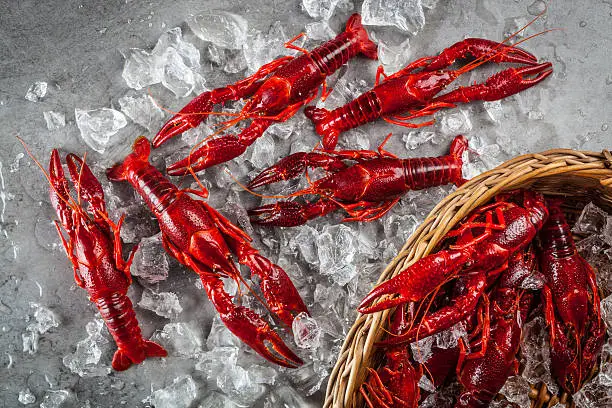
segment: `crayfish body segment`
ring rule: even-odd
[[[526,192],[523,207],[510,202],[499,202],[485,207],[474,214],[460,227],[448,234],[450,236],[461,236],[457,245],[422,258],[402,271],[395,277],[377,286],[364,299],[358,308],[361,313],[371,313],[382,310],[407,302],[420,300],[451,277],[476,271],[492,273],[504,268],[508,261],[514,253],[526,247],[533,239],[547,218],[548,212],[541,195]],[[472,230],[481,232],[472,237]]]
[[[207,196],[201,192],[192,190],[179,190],[149,163],[150,145],[146,138],[140,137],[134,144],[133,151],[125,160],[107,171],[107,176],[114,181],[127,180],[144,199],[150,209],[159,221],[164,248],[181,263],[190,268],[199,275],[209,298],[224,323],[231,332],[265,358],[277,364],[289,367],[296,367],[302,364],[301,360],[281,339],[263,318],[248,308],[235,305],[232,298],[224,289],[220,277],[229,277],[239,282],[243,279],[232,258],[233,253],[240,264],[247,265],[253,274],[258,275],[261,281],[260,285],[268,308],[289,328],[295,316],[307,310],[297,290],[284,270],[261,255],[250,244],[251,238],[203,201],[193,199],[188,193]]]
[[[431,116],[440,109],[455,107],[457,103],[467,103],[473,101],[491,101],[498,100],[522,91],[540,82],[552,73],[551,63],[538,64],[535,56],[521,49],[479,38],[468,38],[449,47],[436,57],[423,57],[394,74],[387,76],[379,69],[375,87],[347,104],[332,111],[311,106],[305,109],[305,115],[312,120],[326,150],[334,150],[339,134],[345,131],[382,118],[391,123],[414,128],[430,125],[433,121],[415,124],[409,121],[413,119]],[[436,96],[461,75],[480,64],[473,63],[457,70],[445,70],[457,60],[469,56],[484,61],[488,59],[496,63],[506,62],[528,65],[522,68],[509,68],[492,76],[484,83],[456,89],[441,96]],[[386,77],[380,82],[380,76]]]
[[[352,151],[296,153],[285,158],[261,173],[248,185],[250,189],[278,181],[297,177],[309,167],[317,167],[325,169],[330,174],[312,183],[311,187],[295,194],[317,194],[320,198],[313,202],[302,204],[284,201],[252,209],[248,212],[252,222],[269,226],[296,226],[340,208],[346,210],[350,216],[344,221],[371,221],[382,217],[398,202],[400,197],[410,190],[417,190],[452,183],[459,185],[465,181],[462,177],[462,154],[467,148],[467,139],[462,136],[457,136],[452,143],[449,155],[439,157],[425,158],[399,159],[379,148],[379,152],[367,151]],[[344,164],[344,159],[358,162],[350,166]]]
[[[361,54],[372,59],[377,59],[377,47],[369,38],[361,23],[360,14],[352,14],[347,23],[346,30],[335,38],[310,51],[302,50],[303,54],[297,57],[283,57],[265,65],[253,75],[234,84],[201,94],[166,123],[154,138],[153,145],[157,147],[176,135],[196,126],[207,118],[214,105],[230,100],[246,99],[246,103],[239,116],[238,120],[253,118],[251,125],[238,135],[227,135],[212,140],[201,147],[188,157],[168,167],[168,173],[172,175],[181,175],[188,174],[190,169],[195,172],[232,159],[240,155],[275,121],[284,121],[295,114],[300,108],[314,99],[320,86],[324,83],[326,78],[356,55]]]
[[[159,345],[143,338],[130,300],[126,294],[131,283],[130,266],[135,249],[125,262],[122,257],[120,233],[121,221],[116,225],[110,221],[106,212],[102,187],[89,168],[81,159],[73,155],[67,155],[68,168],[79,195],[77,203],[71,198],[58,151],[53,149],[49,169],[49,176],[51,183],[50,198],[60,221],[56,221],[56,226],[66,252],[74,267],[74,274],[77,285],[87,290],[91,300],[97,307],[118,348],[112,361],[112,367],[119,371],[127,369],[133,364],[141,363],[147,357],[165,357],[168,353]],[[88,201],[90,206],[88,214],[80,205],[82,199]],[[66,239],[62,230],[67,234]]]

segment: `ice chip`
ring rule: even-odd
[[[296,345],[300,348],[305,349],[315,349],[319,346],[320,342],[321,329],[319,327],[315,319],[311,318],[307,313],[303,312],[294,317],[292,328]]]
[[[320,21],[316,22],[310,23],[305,26],[305,30],[306,36],[310,39],[317,41],[327,41],[333,39],[336,35],[335,31],[329,26],[327,21]]]
[[[320,19],[326,21],[330,19],[339,0],[302,0],[302,4],[305,10],[310,16],[315,19]]]
[[[164,117],[163,111],[158,107],[152,97],[147,94],[126,94],[118,100],[122,112],[134,122],[150,131],[156,130]]]
[[[284,44],[288,39],[280,22],[278,20],[270,26],[267,34],[255,31],[249,34],[243,48],[244,54],[248,67],[251,72],[255,72],[263,65],[270,62],[280,56],[293,54],[293,51],[286,48]]]
[[[228,367],[236,366],[239,350],[239,348],[234,346],[221,346],[212,348],[211,351],[204,352],[200,354],[198,362],[195,365],[195,369],[204,372],[208,380],[216,381],[217,375],[223,370]]]
[[[322,232],[316,239],[316,243],[320,265],[319,270],[321,274],[329,276],[331,280],[342,286],[346,285],[357,273],[357,267],[353,261],[357,252],[355,232],[348,226],[342,224],[333,226],[325,225]]]
[[[30,307],[35,309],[34,316],[36,323],[28,326],[28,330],[32,331],[36,331],[41,334],[45,333],[50,329],[54,327],[58,327],[60,323],[59,318],[56,313],[34,302],[30,302]]]
[[[191,375],[183,375],[174,379],[172,384],[164,388],[155,391],[151,394],[150,399],[151,404],[156,408],[188,408],[197,397],[197,386]]]
[[[393,73],[405,67],[410,62],[412,54],[410,46],[410,40],[406,39],[401,43],[396,45],[394,44],[387,44],[382,41],[378,41],[378,57],[387,74]]]
[[[248,25],[248,21],[238,15],[224,11],[211,11],[211,12],[193,16],[187,19],[187,23],[196,36],[205,41],[208,41],[222,48],[233,49],[240,49],[246,41]]]
[[[131,274],[140,278],[149,284],[153,284],[164,280],[168,277],[169,267],[168,258],[165,251],[162,246],[161,239],[161,233],[151,237],[142,239],[139,246],[130,269]]]
[[[297,234],[292,236],[289,242],[289,247],[293,250],[299,250],[305,262],[312,265],[318,263],[319,259],[316,245],[316,241],[319,234],[315,229],[307,225],[303,225],[301,226],[295,227]]]
[[[264,403],[264,408],[314,408],[314,404],[306,402],[302,396],[301,393],[288,386],[280,386],[282,387],[275,388],[267,397]]]
[[[82,110],[77,108],[75,111],[76,123],[82,138],[88,146],[99,153],[103,153],[111,142],[111,137],[115,135],[118,131],[127,125],[127,121],[125,117],[121,112],[108,108],[103,108],[92,110]]]
[[[417,34],[424,26],[425,22],[425,18],[421,2],[421,0],[364,0],[362,7],[362,16],[364,25],[386,26],[394,26],[413,35]]]
[[[200,402],[199,408],[239,408],[239,406],[226,396],[220,393],[212,391],[206,398]]]
[[[251,156],[249,160],[253,165],[256,169],[261,170],[268,167],[274,163],[276,159],[275,154],[274,156],[275,143],[274,139],[268,134],[264,134],[263,136],[258,138],[255,142],[253,147]]]
[[[177,53],[176,58],[180,58],[182,63],[190,69],[196,69],[200,67],[200,51],[192,44],[183,40],[180,26],[167,31],[160,36],[157,43],[152,52],[152,54],[163,58],[167,58],[167,52],[171,49]]]
[[[25,94],[25,99],[34,102],[38,102],[43,99],[47,92],[48,86],[47,82],[37,81],[32,84],[27,91],[26,96]]]
[[[435,336],[430,336],[410,344],[413,355],[415,361],[419,363],[424,363],[431,357],[432,353],[432,347],[435,340]]]
[[[427,376],[428,375],[422,375],[418,383],[419,388],[420,388],[430,393],[434,393],[436,390],[436,388],[432,382]]]
[[[404,141],[407,150],[414,150],[426,143],[431,142],[435,139],[437,133],[429,131],[417,130],[415,131],[410,131],[409,133],[402,136],[402,140]]]
[[[175,293],[165,292],[156,293],[149,289],[145,289],[143,292],[142,297],[137,306],[153,311],[158,315],[169,319],[176,318],[181,313],[183,309],[180,304],[177,296]]]
[[[493,122],[498,123],[503,120],[504,114],[501,99],[496,101],[487,101],[483,102],[483,106],[486,112],[489,117]]]
[[[200,330],[196,328],[194,324],[182,322],[166,324],[161,332],[157,332],[152,336],[152,340],[158,342],[167,349],[170,354],[174,356],[193,357],[202,352],[202,343]]]
[[[164,74],[162,80],[162,84],[171,91],[178,97],[186,97],[194,90],[195,82],[195,77],[193,71],[184,63],[180,54],[174,48],[169,48],[164,55],[165,59],[165,63],[163,69]]]
[[[43,114],[46,124],[48,130],[55,130],[61,128],[65,126],[65,114],[61,112],[49,111],[44,111]]]
[[[50,390],[43,396],[43,401],[40,405],[40,408],[62,408],[70,406],[70,404],[74,403],[76,399],[73,393],[67,390]]]
[[[571,230],[576,233],[586,233],[597,234],[601,233],[606,223],[606,218],[607,214],[600,208],[591,202],[586,205],[578,219]]]
[[[18,400],[21,404],[25,405],[32,404],[36,402],[36,398],[32,393],[29,388],[25,388],[27,389],[21,390],[19,391]]]
[[[468,133],[472,128],[472,124],[470,119],[466,111],[462,110],[456,110],[450,113],[444,113],[440,121],[438,126],[440,131],[444,134],[453,136],[459,134]]]
[[[164,73],[163,66],[163,57],[149,53],[141,49],[131,49],[129,54],[126,58],[122,75],[124,79],[129,87],[138,90],[145,88],[150,85],[156,84],[161,82]]]
[[[110,372],[110,367],[99,364],[102,353],[99,345],[107,344],[108,340],[101,333],[105,323],[100,318],[87,323],[86,327],[87,337],[77,343],[76,351],[64,357],[63,360],[64,365],[69,368],[72,372],[77,374],[82,377],[107,376]]]
[[[504,395],[508,401],[512,402],[519,405],[521,407],[529,407],[531,403],[529,397],[529,393],[531,389],[529,382],[520,376],[513,376],[508,378],[508,379],[500,391],[500,393]]]
[[[250,376],[248,371],[240,366],[237,365],[233,366],[226,366],[224,370],[217,374],[216,379],[217,387],[235,401],[242,405],[250,406],[266,392],[266,387],[263,385],[254,381]]]

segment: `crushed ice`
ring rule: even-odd
[[[124,115],[120,112],[110,108],[103,108],[91,110],[84,110],[76,108],[75,113],[76,123],[82,138],[89,147],[99,153],[103,153],[112,142],[111,138],[116,135],[118,131],[127,125],[127,121]]]
[[[38,102],[42,100],[45,96],[47,92],[48,86],[47,82],[37,81],[32,84],[27,91],[26,96],[25,94],[25,99],[34,102]]]
[[[100,346],[109,343],[108,339],[101,334],[104,327],[104,323],[100,318],[89,322],[86,326],[87,337],[77,343],[75,352],[64,357],[62,363],[73,372],[83,377],[107,376],[111,371],[109,366],[99,364],[102,353]]]

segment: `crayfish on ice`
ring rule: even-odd
[[[120,233],[123,217],[115,225],[107,215],[104,193],[101,185],[87,164],[77,156],[70,154],[66,157],[67,166],[78,196],[77,201],[71,197],[69,185],[65,176],[58,150],[54,149],[51,156],[47,178],[50,184],[50,199],[59,219],[55,224],[57,231],[67,255],[73,265],[75,282],[78,286],[87,290],[90,299],[96,306],[118,348],[113,357],[112,368],[118,371],[126,370],[133,364],[141,363],[148,357],[167,357],[166,349],[156,343],[143,338],[132,304],[126,293],[132,281],[130,266],[137,247],[134,247],[127,261],[123,260]],[[82,200],[89,202],[89,207],[87,211],[82,208]],[[42,168],[26,148],[33,160]]]
[[[442,108],[453,108],[458,103],[467,103],[473,101],[492,101],[501,99],[525,90],[542,81],[552,73],[552,66],[550,62],[538,64],[535,56],[519,48],[480,38],[469,38],[452,45],[437,56],[421,58],[392,75],[385,75],[381,66],[377,72],[375,87],[343,106],[330,111],[312,106],[307,107],[303,113],[314,122],[317,133],[321,136],[324,149],[334,150],[340,133],[380,118],[397,125],[414,128],[431,125],[433,121],[414,123],[409,121],[418,118],[431,116]],[[521,68],[508,68],[488,78],[485,83],[459,88],[440,96],[436,96],[461,75],[473,69],[486,61],[515,63],[527,65]],[[450,66],[457,60],[473,56],[475,61],[457,70],[444,69]]]
[[[240,283],[243,279],[232,258],[232,252],[237,258],[238,262],[248,266],[253,274],[260,278],[260,284],[267,308],[287,326],[291,328],[294,317],[303,312],[308,312],[297,290],[284,270],[267,259],[251,246],[249,236],[202,200],[195,200],[189,194],[207,198],[207,192],[199,190],[181,190],[169,181],[154,167],[149,163],[150,143],[146,138],[140,137],[135,141],[132,152],[122,162],[107,170],[107,177],[113,181],[127,180],[142,197],[149,208],[159,221],[164,249],[172,256],[198,274],[211,302],[219,314],[222,321],[230,331],[266,359],[282,366],[296,367],[302,364],[302,360],[289,348],[263,318],[247,307],[234,305],[232,297],[224,290],[222,277],[229,277]]]
[[[325,79],[358,54],[362,54],[371,59],[377,59],[377,46],[369,38],[361,23],[360,14],[353,14],[348,20],[345,31],[333,39],[308,52],[288,42],[287,46],[303,53],[297,57],[286,56],[273,61],[263,66],[254,74],[234,84],[203,93],[189,103],[163,126],[153,140],[154,147],[158,147],[171,138],[201,123],[211,112],[214,105],[231,100],[246,99],[246,104],[236,119],[230,120],[228,127],[232,124],[244,119],[253,119],[251,124],[238,135],[226,135],[207,142],[187,157],[169,166],[167,170],[169,175],[183,175],[199,171],[214,165],[228,161],[240,155],[275,121],[285,121],[316,97],[319,87],[325,83]]]
[[[350,216],[344,221],[371,221],[382,217],[396,205],[403,194],[410,190],[418,190],[450,183],[460,185],[465,181],[462,177],[462,154],[467,148],[467,138],[458,135],[452,142],[449,155],[440,157],[401,159],[382,149],[384,141],[377,152],[366,150],[352,150],[328,152],[299,152],[286,157],[273,166],[263,171],[248,184],[250,189],[278,181],[292,179],[305,171],[309,167],[325,168],[330,174],[312,183],[310,187],[290,195],[318,194],[320,198],[316,201],[303,204],[291,201],[282,201],[249,210],[251,222],[271,226],[296,226],[340,208],[348,212]],[[344,160],[350,160],[358,162],[351,166],[345,165]]]

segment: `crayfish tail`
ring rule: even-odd
[[[357,13],[352,15],[347,22],[345,31],[348,33],[351,33],[357,37],[361,53],[368,58],[375,60],[379,59],[378,58],[377,53],[377,45],[369,38],[368,34],[364,28],[362,24],[361,16]]]

